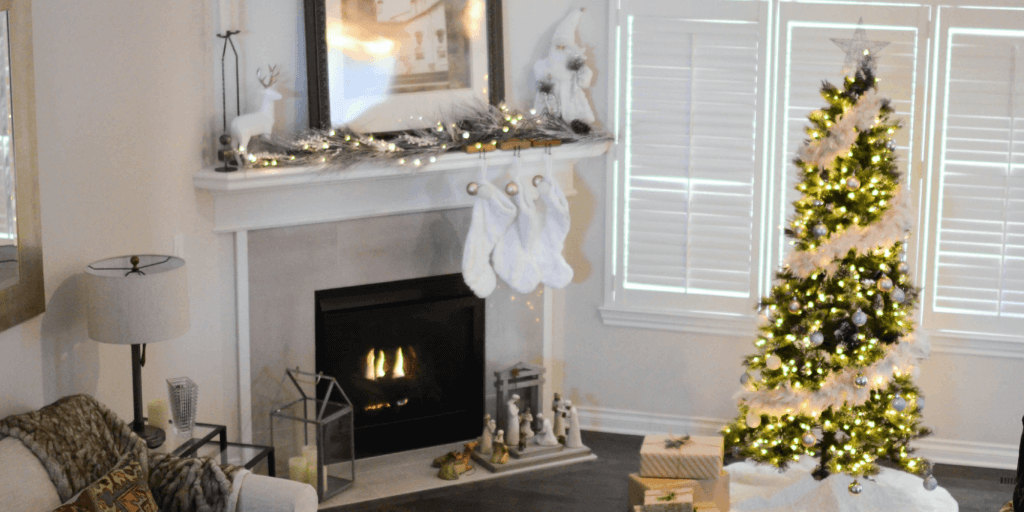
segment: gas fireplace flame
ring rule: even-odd
[[[389,365],[387,359],[386,354],[383,350],[371,349],[366,356],[364,376],[367,380],[377,380],[387,377],[390,370],[390,377],[394,379],[407,377],[407,372],[405,356],[402,348],[397,348],[394,354],[394,365]]]

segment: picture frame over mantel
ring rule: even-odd
[[[435,125],[439,115],[476,102],[498,105],[505,97],[502,0],[304,0],[310,128],[321,129],[343,126],[356,131],[374,133],[419,129]]]

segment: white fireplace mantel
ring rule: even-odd
[[[438,157],[436,162],[417,167],[408,162],[403,166],[362,166],[341,170],[324,167],[268,167],[224,173],[207,168],[194,175],[195,187],[212,193],[214,199],[216,232],[224,233],[337,221],[388,215],[467,207],[472,205],[473,198],[466,193],[466,185],[477,179],[482,159],[486,157],[489,179],[500,187],[505,186],[514,158],[512,151],[497,151],[484,154],[452,153]],[[553,171],[567,196],[575,195],[572,170],[577,160],[605,154],[611,142],[588,144],[570,144],[551,148]],[[520,157],[525,170],[536,175],[543,169],[546,150],[538,149],[523,150]]]
[[[466,184],[478,180],[482,159],[486,158],[489,180],[503,189],[515,164],[515,157],[512,151],[496,151],[484,154],[451,153],[437,157],[436,162],[423,165],[362,166],[341,170],[324,166],[269,167],[221,173],[207,167],[193,176],[195,188],[211,193],[214,201],[214,232],[234,234],[235,250],[236,315],[239,398],[239,437],[244,444],[252,441],[248,231],[391,215],[470,207],[474,199],[466,191]],[[573,167],[581,159],[602,155],[608,151],[611,142],[571,144],[550,148],[552,171],[567,196],[575,195]],[[552,368],[551,295],[545,292],[543,306],[544,327],[543,366]],[[527,149],[520,153],[520,161],[525,172],[535,175],[544,172],[547,149]]]

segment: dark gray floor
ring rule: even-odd
[[[627,475],[638,470],[642,437],[591,432],[583,432],[583,441],[599,456],[598,460],[546,471],[508,477],[482,483],[454,487],[419,495],[398,497],[383,502],[339,509],[344,510],[378,510],[400,512],[546,512],[550,511],[625,512],[628,504]],[[961,512],[996,512],[1010,497],[1014,486],[1000,483],[1000,478],[1014,478],[1013,471],[971,468],[959,466],[936,465],[935,474],[941,486],[947,489],[959,503]]]

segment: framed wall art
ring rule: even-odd
[[[384,132],[423,128],[435,125],[440,114],[477,102],[498,104],[504,97],[501,0],[305,0],[305,11],[310,127],[315,128],[345,127],[360,132]]]

